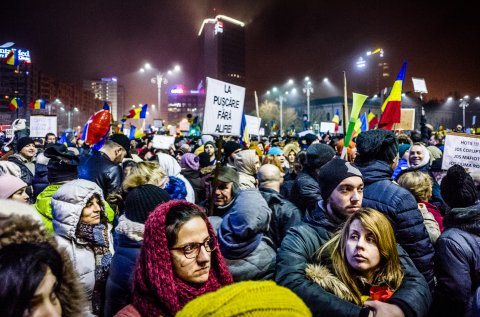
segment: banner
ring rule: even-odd
[[[48,133],[53,133],[57,135],[57,116],[36,116],[32,115],[30,118],[30,137],[44,137]]]
[[[445,140],[444,152],[442,164],[442,169],[446,170],[453,165],[457,164],[462,166],[470,172],[474,171],[476,172],[480,172],[480,136],[477,136],[460,133],[447,133]]]
[[[261,118],[255,117],[256,116],[245,115],[246,121],[246,127],[250,135],[258,135],[261,123]]]
[[[206,94],[204,118],[202,134],[223,135],[230,135],[239,136],[240,132],[242,116],[244,104],[245,88],[207,77],[207,90]]]

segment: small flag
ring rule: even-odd
[[[45,109],[46,107],[46,103],[44,99],[38,99],[34,101],[33,101],[29,104],[29,108],[32,109]]]
[[[146,104],[142,106],[143,107],[133,109],[129,111],[129,116],[127,117],[134,119],[145,119],[148,105]]]
[[[360,131],[363,132],[368,130],[368,119],[367,114],[365,111],[364,113],[361,117],[360,120],[361,122]]]
[[[241,139],[240,143],[242,144],[244,143],[248,143],[250,142],[248,129],[246,125],[246,119],[244,111],[242,114],[241,129],[240,133]]]
[[[137,128],[133,125],[132,124],[130,131],[129,139],[131,139],[129,140],[135,139],[136,129]]]
[[[13,111],[17,109],[22,106],[20,98],[16,97],[12,98],[12,99],[9,104],[9,109]]]
[[[375,129],[378,122],[378,120],[375,114],[369,109],[368,118],[367,116],[368,122],[368,129],[371,130]]]
[[[335,133],[339,132],[338,131],[339,121],[340,120],[339,117],[340,113],[339,115],[339,111],[337,108],[334,116],[331,121],[334,123],[335,123]]]
[[[8,54],[5,60],[6,64],[16,66],[18,65],[18,53],[16,49],[12,49]]]
[[[400,123],[401,115],[401,97],[403,82],[405,77],[406,69],[406,62],[404,62],[400,71],[394,83],[390,94],[385,101],[382,106],[382,115],[378,124],[378,128],[389,130],[391,130],[395,123]]]

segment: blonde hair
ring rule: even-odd
[[[268,154],[263,157],[262,165],[269,164],[271,164],[277,166],[282,174],[284,173],[284,169],[281,163],[275,155],[271,154]]]
[[[431,177],[425,173],[418,171],[410,171],[412,172],[407,172],[403,174],[399,177],[397,181],[399,185],[411,192],[417,201],[417,202],[424,201],[428,201],[432,194],[432,189],[433,183]]]
[[[160,166],[158,162],[154,161],[143,161],[138,163],[132,167],[129,175],[125,179],[123,183],[123,189],[126,191],[139,186],[147,184],[151,184],[159,186],[169,177],[164,170]]]
[[[346,245],[349,238],[349,230],[351,225],[354,220],[359,220],[365,229],[372,233],[379,251],[381,259],[379,264],[375,269],[373,280],[371,282],[376,285],[385,283],[394,291],[400,287],[404,276],[401,266],[396,245],[396,241],[393,230],[389,220],[381,213],[370,208],[362,208],[347,220],[341,230],[318,251],[315,256],[316,260],[320,262],[325,251],[332,262],[335,274],[353,293],[355,303],[361,306],[361,290],[362,286],[361,282],[357,277],[358,273],[354,269],[350,267],[346,258]]]

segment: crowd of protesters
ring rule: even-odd
[[[50,132],[42,144],[20,132],[11,144],[13,150],[0,158],[0,308],[3,316],[276,316],[480,316],[480,227],[479,176],[458,165],[442,170],[444,137],[431,131],[395,133],[384,129],[361,132],[347,146],[342,137],[309,133],[301,137],[265,137],[243,143],[238,137],[177,136],[173,145],[158,149],[151,135],[132,140],[121,134],[111,134],[100,148],[91,148],[72,135],[63,144]],[[339,158],[346,147],[346,157]]]

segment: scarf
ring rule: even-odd
[[[102,223],[95,225],[90,225],[82,223],[79,223],[76,232],[77,238],[84,242],[93,250],[95,258],[95,282],[92,297],[92,312],[96,315],[103,316],[103,308],[106,282],[108,277],[112,255],[109,250],[108,227]]]

